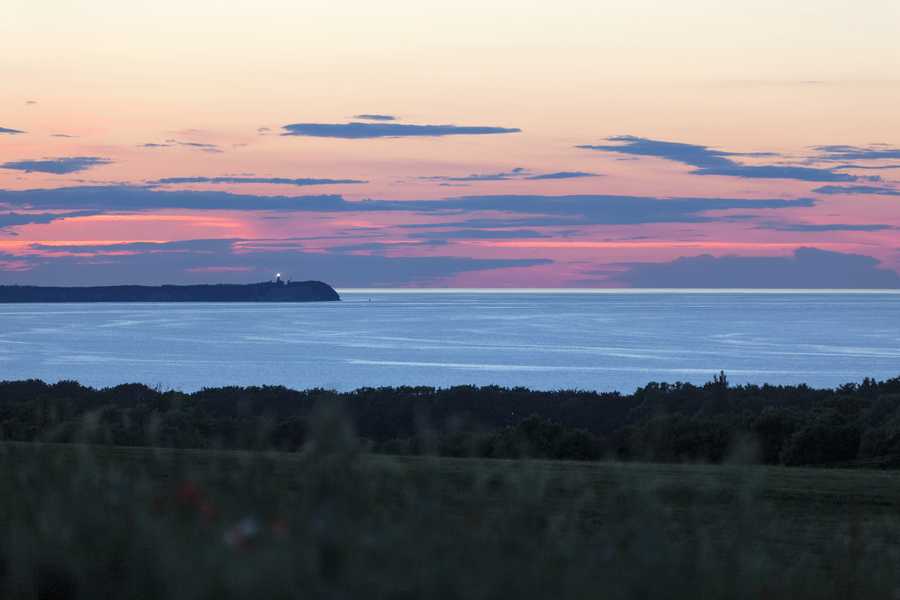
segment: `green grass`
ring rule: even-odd
[[[0,443],[0,599],[55,598],[516,598],[898,598],[900,591],[900,478],[889,472],[796,469],[731,465],[674,465],[397,457],[371,455],[360,451],[341,420],[327,414],[318,416],[313,442],[300,454],[205,451]]]

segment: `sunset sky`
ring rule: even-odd
[[[337,287],[739,287],[900,288],[900,3],[895,0],[634,0],[607,2],[596,0],[317,1],[174,0],[140,3],[114,1],[6,0],[0,22],[0,284],[75,285],[253,282],[282,277],[323,280]]]

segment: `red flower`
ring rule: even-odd
[[[197,483],[192,480],[184,480],[178,487],[175,494],[177,501],[184,506],[195,510],[202,518],[206,522],[212,524],[218,520],[219,514],[216,508],[206,496]]]

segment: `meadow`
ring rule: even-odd
[[[891,471],[812,469],[754,465],[738,445],[720,465],[550,461],[379,455],[368,452],[339,410],[324,402],[310,418],[310,437],[300,452],[209,450],[12,442],[0,443],[0,599],[124,598],[555,598],[897,598],[900,594],[900,479]]]

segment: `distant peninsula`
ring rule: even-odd
[[[150,286],[131,285],[86,287],[0,286],[0,303],[77,303],[100,302],[301,302],[340,301],[340,296],[330,285],[319,281],[287,282],[279,278],[275,281],[250,284],[176,285]]]

